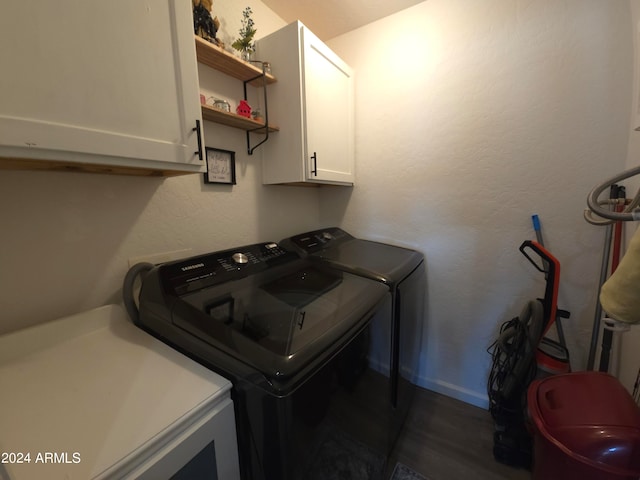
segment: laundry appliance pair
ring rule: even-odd
[[[231,381],[237,431],[241,473],[244,479],[261,480],[320,479],[339,468],[348,471],[363,469],[382,471],[410,406],[419,363],[426,285],[425,262],[421,253],[408,249],[357,239],[336,227],[297,235],[282,241],[249,245],[144,268],[138,311],[130,314],[138,326]]]

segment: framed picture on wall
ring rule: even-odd
[[[207,172],[204,173],[204,179],[205,183],[214,184],[227,184],[236,185],[235,158],[235,152],[209,147],[205,147],[206,153],[206,158]]]

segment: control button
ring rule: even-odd
[[[322,236],[324,240],[332,240],[334,238],[332,234],[330,232],[326,232],[326,231],[322,233]]]
[[[233,261],[237,264],[244,264],[248,263],[249,259],[248,258],[245,254],[239,252],[232,255],[232,257]]]
[[[274,249],[278,247],[279,246],[275,243],[269,243],[264,246],[268,249]]]

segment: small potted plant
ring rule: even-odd
[[[239,30],[240,38],[236,39],[232,44],[232,47],[240,52],[243,60],[248,61],[251,55],[255,50],[255,44],[253,40],[257,30],[254,28],[255,24],[251,17],[252,13],[251,7],[247,6],[243,12],[243,18],[241,21],[241,27]]]
[[[256,109],[252,111],[252,115],[254,120],[259,122],[264,123],[264,118],[259,108]]]

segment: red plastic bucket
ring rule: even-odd
[[[533,480],[638,480],[640,476],[640,408],[636,405],[631,396],[615,377],[599,372],[578,372],[549,377],[532,382],[528,390],[528,406],[530,419],[534,429]]]

